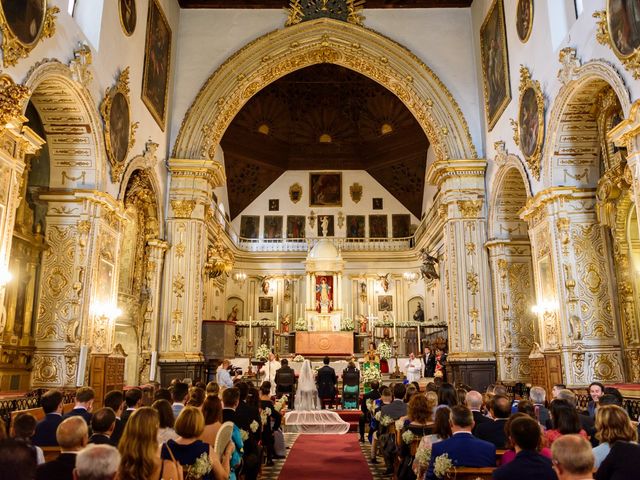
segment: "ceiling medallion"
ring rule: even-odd
[[[130,116],[129,81],[129,66],[120,73],[116,86],[107,88],[104,99],[100,107],[105,126],[104,136],[108,159],[111,166],[111,181],[119,182],[123,173],[128,153],[135,142],[135,132],[138,126],[138,122],[132,123]]]
[[[301,200],[302,194],[302,186],[298,183],[294,183],[289,189],[289,193],[290,199],[294,204]]]
[[[361,201],[363,190],[363,186],[356,182],[349,187],[350,196],[354,203],[359,203],[360,199]]]
[[[362,25],[364,18],[361,13],[366,0],[289,0],[288,17],[285,26],[295,25],[299,23],[320,18],[329,18],[358,25]]]

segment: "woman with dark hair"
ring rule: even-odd
[[[201,440],[210,445],[214,445],[217,434],[222,424],[222,412],[223,408],[221,400],[218,396],[209,395],[205,400],[202,407],[202,411],[205,422],[205,426],[203,432],[200,436]]]
[[[579,434],[588,440],[588,435],[581,427],[579,416],[574,406],[565,400],[554,400],[551,404],[550,413],[552,424],[552,428],[545,432],[545,438],[547,442],[547,446],[551,447],[552,443],[558,438],[564,435],[571,434]]]
[[[276,411],[270,395],[271,387],[270,382],[266,381],[261,384],[260,390],[259,405],[261,413],[262,427],[262,434],[261,439],[266,451],[266,466],[272,466],[275,455],[274,446],[274,432],[280,428],[281,421],[281,417],[280,413]]]
[[[408,404],[412,398],[418,391],[414,385],[413,384],[409,384],[406,389],[405,395],[403,401]]]
[[[433,429],[433,423],[430,421],[432,412],[429,404],[425,396],[420,394],[414,394],[408,404],[407,419],[404,427],[398,439],[400,464],[398,468],[397,476],[398,480],[415,480],[416,476],[412,468],[413,466],[416,447],[423,437],[430,434]]]
[[[189,390],[189,400],[187,403],[188,406],[193,406],[197,408],[201,408],[204,402],[206,394],[204,389],[199,387],[191,387]]]
[[[176,439],[178,436],[174,429],[174,422],[175,420],[171,405],[167,400],[161,399],[162,400],[157,400],[152,404],[152,408],[158,412],[159,418],[158,443],[164,443],[171,439]]]
[[[434,443],[450,438],[452,435],[450,420],[451,409],[443,405],[435,411],[435,421],[432,426],[432,433],[423,436],[418,446],[417,451],[424,450],[431,450]],[[413,471],[417,478],[423,478],[428,466],[420,464],[416,459],[413,463]],[[417,452],[415,456],[420,456]]]
[[[532,403],[528,401],[522,401],[518,403],[518,408],[520,408],[522,404],[528,404],[530,407],[531,413],[519,412],[512,415],[509,418],[506,422],[504,428],[507,439],[507,448],[500,461],[500,465],[504,465],[514,460],[516,456],[516,447],[511,434],[511,426],[514,420],[518,418],[523,418],[530,417],[537,421],[535,414],[534,408]],[[540,454],[550,459],[552,458],[550,449],[546,447],[543,448],[543,433],[541,426],[540,439],[537,450]],[[525,408],[529,410],[529,406]]]
[[[444,406],[448,407],[452,407],[458,405],[458,395],[453,385],[449,383],[443,383],[438,390],[438,404],[437,409],[438,409]]]

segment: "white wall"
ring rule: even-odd
[[[388,233],[390,238],[392,231],[391,214],[410,214],[406,208],[370,175],[366,171],[360,170],[342,171],[342,207],[309,207],[309,171],[304,170],[299,171],[287,171],[283,174],[239,214],[232,222],[234,228],[239,234],[242,215],[260,215],[260,235],[262,239],[264,227],[264,215],[283,215],[283,236],[286,236],[286,215],[303,215],[308,216],[312,210],[319,217],[325,214],[334,216],[335,237],[346,237],[346,215],[366,215],[366,237],[369,231],[368,214],[383,214],[388,216]],[[303,191],[301,200],[294,204],[289,197],[289,187],[297,182],[301,186]],[[352,200],[349,193],[349,188],[355,181],[363,187],[362,199],[357,203]],[[372,210],[372,201],[374,197],[383,199],[383,210]],[[317,237],[317,220],[313,230],[306,221],[306,237]],[[279,199],[279,211],[268,211],[269,199]],[[345,223],[342,228],[338,228],[337,221],[338,212],[342,212],[345,217]],[[411,215],[411,223],[417,225],[418,220],[415,216]]]

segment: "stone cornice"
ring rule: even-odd
[[[585,201],[594,200],[596,191],[594,188],[582,188],[567,186],[569,187],[554,187],[543,190],[527,201],[525,206],[520,213],[520,217],[527,221],[546,206],[558,201]]]
[[[217,188],[225,185],[226,181],[226,176],[224,170],[224,165],[219,161],[208,159],[188,159],[170,158],[167,163],[169,169],[173,178],[187,177],[188,178],[200,178],[207,181],[211,188]]]
[[[440,188],[447,179],[457,177],[484,177],[487,164],[486,159],[460,159],[458,160],[440,160],[432,163],[427,172],[427,182]]]

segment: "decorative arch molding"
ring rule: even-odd
[[[145,146],[145,149],[143,153],[132,158],[129,162],[125,170],[119,187],[118,200],[124,202],[128,185],[132,175],[138,170],[142,170],[146,172],[157,200],[156,205],[156,216],[158,223],[159,238],[164,238],[164,217],[163,212],[164,198],[160,180],[159,180],[155,170],[157,159],[156,155],[158,144],[148,140]]]
[[[228,125],[247,101],[262,88],[287,74],[305,67],[321,63],[331,63],[351,69],[377,82],[395,94],[410,110],[425,132],[439,160],[477,158],[477,153],[470,134],[467,122],[459,106],[447,88],[432,70],[406,48],[373,30],[343,22],[323,18],[274,31],[256,39],[227,59],[209,78],[199,92],[184,118],[172,154],[173,158],[214,158],[216,149]]]
[[[611,88],[617,97],[625,116],[629,114],[631,107],[630,95],[622,77],[612,64],[600,59],[592,60],[581,66],[574,49],[563,49],[560,53],[560,61],[563,65],[557,75],[563,85],[553,101],[548,122],[548,134],[543,152],[544,171],[543,178],[544,189],[560,184],[581,187],[593,186],[597,182],[597,178],[589,178],[589,168],[575,164],[578,156],[592,157],[596,155],[600,147],[595,126],[597,122],[580,121],[581,106],[594,103],[594,97],[599,91],[607,86]],[[573,165],[563,163],[563,158],[573,158]]]
[[[504,198],[505,194],[504,189],[505,183],[516,170],[522,180],[526,196],[522,207],[532,196],[530,182],[525,165],[520,157],[514,154],[508,153],[504,147],[504,142],[496,142],[496,148],[497,152],[494,161],[499,167],[493,178],[491,186],[489,203],[488,239],[497,239],[503,237],[499,227],[503,222],[499,218],[502,202],[505,201],[510,202],[512,198]],[[526,237],[526,230],[520,235]],[[525,229],[526,229],[526,223],[522,222]]]
[[[23,103],[23,113],[30,99],[38,111],[46,130],[51,163],[50,182],[51,188],[66,188],[106,190],[106,153],[104,145],[102,120],[91,95],[83,83],[78,82],[78,73],[55,59],[46,59],[36,64],[27,74],[24,85],[28,87],[33,95]]]

